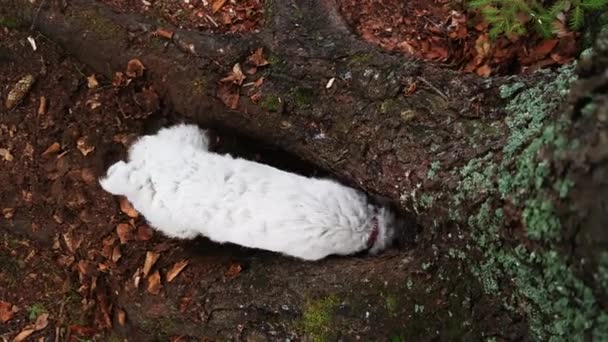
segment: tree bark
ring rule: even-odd
[[[449,280],[432,278],[437,287],[461,295],[459,305],[448,296],[427,318],[446,319],[435,326],[412,317],[411,311],[424,310],[412,305],[397,312],[421,330],[407,326],[407,336],[430,336],[437,327],[441,337],[565,338],[570,336],[599,338],[608,328],[606,288],[608,284],[608,258],[606,158],[607,81],[606,69],[607,38],[599,38],[595,55],[580,67],[581,77],[567,99],[570,82],[576,77],[571,67],[528,75],[484,79],[377,50],[354,37],[342,21],[333,1],[268,1],[266,26],[260,32],[237,36],[209,35],[177,30],[168,46],[151,34],[158,26],[153,19],[130,13],[116,13],[91,0],[70,1],[67,7],[12,0],[5,12],[35,23],[35,27],[99,72],[111,78],[115,70],[123,70],[130,58],[142,59],[147,75],[168,105],[185,118],[206,126],[220,126],[277,146],[331,172],[342,181],[391,199],[422,228],[415,251],[397,253],[401,260],[417,260],[403,272],[373,276],[403,284],[417,267],[436,270]],[[388,257],[360,268],[355,261],[330,261],[327,266],[299,267],[297,262],[277,265],[265,259],[251,263],[267,269],[265,281],[281,300],[292,298],[280,290],[295,282],[294,291],[303,291],[306,286],[336,287],[342,300],[358,286],[333,283],[337,280],[363,276],[375,270],[386,271],[399,260]],[[240,296],[222,300],[215,313],[223,312],[215,327],[208,316],[202,330],[221,335],[247,312],[252,317],[278,317],[274,325],[256,330],[287,337],[298,329],[314,335],[313,328],[283,323],[283,313],[265,312],[270,296],[257,300],[242,289],[257,279],[237,279],[227,285],[210,281],[221,276],[215,270],[198,302],[204,303],[210,291],[232,291]],[[261,47],[271,63],[256,74],[264,77],[257,104],[249,98],[248,90],[242,86],[237,108],[231,110],[217,97],[221,81],[237,62],[244,65],[249,54]],[[335,308],[333,292],[324,287],[321,302],[299,297],[293,304],[306,326],[306,311],[324,305]],[[339,325],[344,336],[365,335],[366,331],[351,330],[359,312],[348,311]],[[146,312],[128,304],[132,298],[121,297],[135,322],[145,328]],[[468,312],[459,312],[459,328],[451,328],[449,314],[462,304],[469,297]],[[425,297],[423,284],[417,283],[404,302],[414,303],[415,295]],[[170,334],[191,323],[161,327],[161,333]],[[459,278],[471,283],[471,289],[462,289]],[[485,313],[494,317],[486,323],[479,320]],[[456,263],[457,274],[446,271]],[[390,321],[391,312],[378,315]],[[177,303],[162,303],[166,307],[176,307]],[[368,287],[362,293],[372,295]],[[500,321],[504,328],[493,326]]]

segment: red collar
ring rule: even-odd
[[[377,216],[372,217],[372,230],[369,236],[367,243],[367,248],[370,249],[375,243],[377,239],[379,231],[379,229],[378,225],[379,225]]]

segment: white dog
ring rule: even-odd
[[[101,187],[110,194],[126,196],[136,210],[143,214],[151,226],[171,237],[189,239],[201,234],[218,243],[228,242],[277,252],[307,260],[317,260],[333,254],[347,255],[366,250],[374,255],[391,244],[396,235],[397,221],[392,211],[386,207],[369,203],[365,194],[331,180],[310,178],[290,173],[262,164],[226,155],[221,155],[208,151],[208,138],[206,132],[193,125],[181,124],[162,129],[157,134],[140,137],[129,150],[127,162],[119,161],[109,168],[106,177],[100,180]]]

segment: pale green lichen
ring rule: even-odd
[[[437,173],[437,172],[440,168],[440,161],[435,161],[431,163],[431,166],[427,173],[427,178],[432,180],[433,179],[434,179]]]
[[[526,86],[523,82],[515,82],[517,83],[510,84],[506,84],[502,85],[499,89],[500,93],[500,97],[504,99],[509,98],[515,94],[518,90],[520,90]]]
[[[558,158],[578,143],[566,139],[565,132],[569,124],[566,118],[552,119],[553,114],[567,92],[570,83],[573,79],[573,65],[561,69],[558,77],[552,82],[525,89],[516,84],[513,88],[519,91],[506,107],[508,114],[506,122],[510,132],[503,150],[503,158],[496,164],[492,155],[474,159],[459,171],[460,179],[458,190],[453,202],[455,208],[465,201],[488,198],[467,221],[472,230],[472,237],[484,256],[484,260],[471,268],[487,293],[499,294],[506,284],[515,285],[512,295],[503,299],[504,308],[525,313],[528,319],[533,337],[538,340],[564,341],[569,340],[584,340],[589,333],[596,337],[604,337],[608,320],[605,313],[600,311],[592,292],[570,268],[569,263],[553,246],[560,239],[562,226],[550,199],[550,193],[556,193],[564,199],[573,185],[571,180],[554,175],[549,160]],[[504,244],[500,237],[505,215],[501,208],[494,211],[490,209],[499,205],[496,194],[512,204],[522,213],[522,220],[528,238],[539,241],[544,247],[537,249],[529,249],[522,244],[514,248]],[[503,95],[508,98],[513,95],[514,90],[505,88]],[[454,217],[459,216],[457,209],[450,213]]]

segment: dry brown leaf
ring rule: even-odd
[[[8,95],[6,100],[5,105],[7,109],[11,109],[15,107],[28,93],[35,82],[36,78],[31,74],[27,74],[20,79],[10,91]]]
[[[74,234],[72,230],[71,230],[61,235],[62,236],[64,241],[67,248],[69,252],[73,254],[76,252],[80,245],[82,241],[82,239],[78,237],[74,236]]]
[[[25,339],[35,332],[35,329],[33,327],[29,326],[28,326],[13,338],[12,342],[20,342],[25,341]]]
[[[15,209],[13,208],[3,208],[2,211],[3,217],[8,220],[8,219],[12,219],[14,217]]]
[[[131,59],[128,63],[126,71],[126,75],[131,78],[135,78],[143,76],[143,75],[145,68],[143,64],[140,60],[135,58],[136,59]]]
[[[42,115],[46,114],[47,108],[47,104],[48,102],[45,96],[41,96],[39,101],[39,105],[37,113],[39,114],[37,115]]]
[[[60,144],[57,142],[53,142],[41,155],[41,156],[46,157],[52,154],[59,152],[61,148]]]
[[[9,161],[9,162],[14,160],[14,158],[13,156],[8,149],[4,148],[0,148],[0,156],[4,158],[5,161]]]
[[[157,253],[153,251],[148,251],[147,253],[146,251],[146,256],[143,268],[143,276],[146,277],[155,263],[156,263],[160,256],[160,253]]]
[[[125,326],[126,319],[126,315],[124,310],[120,309],[117,312],[117,320],[120,326]]]
[[[99,84],[95,76],[95,74],[90,75],[92,76],[87,77],[87,86],[89,89],[93,89],[99,86]]]
[[[75,257],[72,255],[60,255],[57,260],[60,265],[67,267],[69,266],[75,261]]]
[[[213,4],[212,5],[212,12],[215,13],[217,12],[223,7],[227,0],[214,0]]]
[[[119,245],[115,245],[112,252],[111,260],[115,263],[120,259],[122,255],[121,254],[120,247]]]
[[[91,275],[93,270],[93,265],[91,265],[91,263],[85,260],[80,260],[77,265],[79,273],[85,276]]]
[[[175,277],[189,264],[189,260],[183,260],[181,261],[176,263],[167,274],[166,276],[167,282],[172,282]]]
[[[48,325],[48,320],[49,314],[47,313],[41,313],[37,318],[34,327],[35,331],[39,331],[46,328]]]
[[[133,207],[126,197],[122,196],[119,199],[120,210],[129,217],[132,218],[136,218],[140,215],[139,214]]]
[[[132,233],[133,227],[130,225],[126,223],[121,223],[117,225],[116,230],[121,244],[125,244],[130,240],[132,240]]]
[[[147,291],[153,295],[157,295],[160,291],[162,287],[161,282],[161,277],[159,271],[157,270],[147,278],[148,284]]]
[[[91,146],[88,141],[88,137],[87,136],[83,136],[78,139],[76,144],[79,151],[85,156],[86,156],[95,150],[95,146]]]
[[[227,279],[233,279],[239,275],[242,270],[242,266],[238,263],[232,263],[229,268],[226,272],[225,275]]]
[[[245,78],[245,76],[242,71],[241,67],[239,63],[236,63],[233,67],[232,71],[228,73],[228,75],[220,80],[222,82],[231,82],[238,85],[242,85],[243,82]]]
[[[249,56],[247,61],[251,64],[257,67],[268,65],[270,63],[264,58],[263,53],[263,48],[258,48],[253,54]]]
[[[112,84],[114,87],[119,87],[123,85],[124,84],[128,84],[128,82],[125,82],[125,77],[124,73],[120,72],[116,72],[114,75],[113,79]]]
[[[486,64],[484,64],[476,69],[475,71],[477,74],[478,75],[482,77],[487,77],[491,74],[492,70],[491,67]]]
[[[88,98],[85,102],[86,106],[90,108],[90,110],[94,110],[102,105],[102,103],[100,100],[100,94],[94,94],[92,97]]]
[[[152,238],[153,234],[153,230],[148,226],[146,225],[141,225],[137,227],[137,230],[136,237],[138,241],[146,241]]]
[[[236,90],[234,85],[226,83],[221,83],[218,87],[218,91],[217,95],[224,104],[228,107],[232,109],[237,109],[239,101],[240,96],[238,87]]]
[[[14,313],[13,306],[11,303],[0,301],[0,322],[3,323],[9,321],[12,317]]]
[[[172,39],[174,33],[172,30],[168,29],[161,28],[157,28],[152,34],[155,36],[159,36],[168,39]]]

